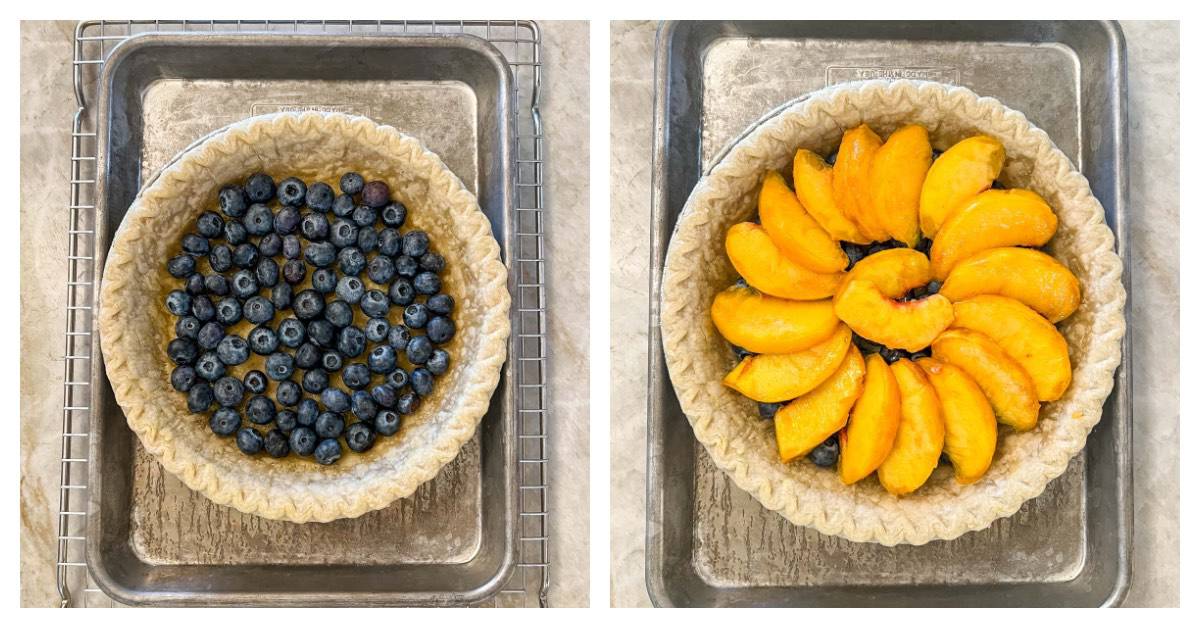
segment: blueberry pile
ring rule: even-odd
[[[167,270],[180,284],[166,296],[166,309],[175,316],[175,337],[165,348],[175,366],[170,378],[173,389],[185,394],[190,412],[209,415],[209,427],[218,436],[232,436],[241,452],[282,458],[292,452],[328,466],[342,457],[342,444],[357,453],[371,449],[377,437],[396,434],[403,416],[412,413],[433,390],[435,377],[448,370],[450,355],[443,347],[455,335],[454,299],[441,291],[445,259],[431,248],[429,236],[422,230],[403,230],[409,209],[392,198],[387,184],[350,172],[339,178],[340,194],[324,182],[307,183],[293,176],[276,183],[267,173],[254,174],[241,185],[227,185],[219,191],[216,211],[205,211],[196,221],[194,231],[181,237],[181,252],[167,262]]]

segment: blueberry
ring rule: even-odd
[[[190,389],[187,394],[187,406],[190,412],[195,413],[199,413],[207,411],[212,404],[214,400],[213,392],[210,384],[206,382],[196,382]]]
[[[241,222],[235,222],[231,221],[226,223],[224,228],[226,241],[230,246],[235,246],[246,242],[248,235],[246,228]]]
[[[204,294],[206,290],[203,275],[199,273],[193,273],[192,275],[188,276],[184,283],[186,292],[194,296]]]
[[[335,290],[338,277],[334,270],[326,268],[319,268],[312,273],[312,288],[323,294],[331,293]]]
[[[269,327],[264,326],[260,326],[251,330],[247,337],[248,344],[253,352],[260,355],[268,355],[274,352],[279,346],[279,339],[275,332]]]
[[[369,369],[374,373],[385,374],[393,370],[396,365],[396,352],[390,345],[381,345],[374,348],[368,356],[367,363]]]
[[[454,306],[454,300],[449,294],[440,293],[432,296],[427,299],[426,304],[429,310],[437,314],[447,315],[450,314]]]
[[[275,182],[269,175],[260,172],[253,175],[248,179],[245,188],[246,195],[249,201],[253,203],[263,203],[269,200],[275,196]]]
[[[288,206],[298,207],[304,203],[307,187],[304,182],[297,178],[293,177],[289,177],[280,182],[278,186],[278,198],[281,203]]]
[[[331,266],[335,259],[337,250],[334,244],[327,242],[312,242],[304,250],[304,259],[318,268],[323,268]]]
[[[316,319],[308,322],[306,329],[308,338],[319,347],[326,348],[330,348],[335,345],[336,329],[329,321],[322,319]]]
[[[376,343],[384,342],[386,340],[391,327],[387,320],[383,318],[370,318],[364,326],[364,333],[368,341]]]
[[[435,252],[429,251],[420,257],[419,264],[422,269],[435,273],[439,273],[443,271],[445,267],[445,260],[441,255]]]
[[[209,420],[209,426],[211,431],[220,436],[229,436],[238,431],[242,423],[241,417],[236,409],[228,407],[223,407],[217,409],[211,416]]]
[[[295,318],[290,317],[285,319],[279,324],[277,334],[281,345],[290,348],[298,348],[304,341],[306,336],[304,326],[300,321]]]
[[[203,296],[197,296],[193,299],[192,310],[193,316],[200,321],[205,322],[212,320],[215,316],[215,307],[209,297]]]
[[[282,237],[276,233],[270,233],[259,239],[258,248],[262,257],[274,257],[279,255],[282,251],[283,241]]]
[[[430,312],[425,304],[415,303],[406,307],[403,312],[403,321],[410,329],[419,329],[424,328],[429,321],[430,317]]]
[[[301,242],[298,236],[294,234],[290,234],[282,237],[281,251],[285,258],[292,260],[298,259],[301,256],[302,250]]]
[[[413,281],[413,285],[417,293],[427,295],[432,295],[437,293],[441,287],[441,281],[437,274],[427,271],[418,274]]]
[[[370,393],[373,400],[379,405],[386,407],[390,407],[394,406],[396,399],[395,389],[389,385],[383,384],[372,387]]]
[[[356,363],[346,366],[342,373],[342,379],[346,386],[354,390],[360,390],[365,388],[370,384],[371,376],[370,370],[366,365],[359,363]]]
[[[353,196],[346,194],[341,194],[336,197],[333,204],[332,209],[333,214],[338,217],[347,217],[352,213],[356,205]]]
[[[265,364],[266,373],[269,378],[276,381],[282,381],[288,379],[294,371],[296,366],[296,358],[286,353],[280,352],[276,352],[267,357]]]
[[[170,274],[177,278],[185,278],[195,272],[196,266],[195,258],[186,254],[180,254],[170,259],[167,264],[167,269]]]
[[[883,347],[879,352],[880,356],[889,364],[891,364],[899,360],[899,359],[908,357],[907,352],[902,350]]]
[[[338,440],[330,438],[320,441],[313,453],[317,463],[324,465],[331,465],[337,462],[342,455],[341,446]]]
[[[390,257],[394,257],[400,252],[401,244],[401,239],[399,233],[394,229],[389,227],[381,230],[378,235],[377,249],[380,254]]]
[[[301,386],[295,382],[290,380],[286,380],[279,383],[275,392],[275,398],[278,403],[283,406],[295,406],[300,400],[302,396]]]
[[[353,311],[350,305],[345,301],[338,299],[327,304],[324,313],[325,320],[338,328],[349,326],[353,320]]]
[[[351,222],[344,219],[338,219],[331,225],[329,238],[333,245],[340,249],[356,244],[357,239],[358,227]]]
[[[362,390],[357,390],[351,396],[351,412],[360,419],[364,421],[372,419],[378,411],[377,405],[374,401],[369,392]]]
[[[375,209],[366,205],[360,205],[354,209],[351,215],[351,220],[360,228],[373,225],[377,219],[377,213]]]
[[[211,211],[205,211],[197,220],[196,224],[198,233],[202,236],[210,239],[220,237],[223,231],[224,222],[220,215]]]
[[[425,336],[414,336],[405,348],[405,355],[409,362],[415,365],[421,365],[426,363],[432,355],[433,350],[433,346],[429,338]]]
[[[296,419],[299,426],[310,427],[314,425],[320,412],[318,404],[316,400],[309,398],[304,398],[298,405],[296,413]]]
[[[235,407],[241,403],[244,393],[244,387],[241,381],[234,377],[227,375],[217,380],[213,385],[213,391],[215,399],[219,405],[229,407]]]
[[[419,271],[419,261],[415,258],[405,255],[396,256],[394,262],[397,275],[402,277],[413,278]]]
[[[215,273],[222,273],[231,269],[233,265],[233,249],[228,245],[224,244],[220,244],[213,247],[208,256],[210,266]]]
[[[199,255],[208,254],[210,247],[208,239],[198,234],[185,234],[182,239],[182,247],[185,252]]]
[[[308,342],[306,342],[296,349],[294,361],[296,367],[304,369],[310,369],[318,365],[322,352],[317,346]]]
[[[302,378],[302,387],[307,392],[318,395],[329,387],[329,378],[325,371],[317,369],[313,369],[305,372]]]
[[[450,341],[453,337],[455,333],[455,326],[452,320],[443,316],[436,316],[429,320],[426,330],[426,333],[432,343],[439,344],[443,344]]]
[[[341,436],[346,427],[344,416],[339,412],[326,411],[320,414],[317,419],[314,426],[316,434],[320,437],[325,438],[336,438]]]
[[[263,425],[270,423],[275,417],[276,409],[274,404],[270,399],[263,395],[255,395],[247,402],[246,409],[246,417],[252,422],[256,424]]]
[[[449,353],[442,349],[435,349],[425,366],[433,375],[440,375],[448,370],[449,364]]]
[[[282,275],[284,279],[288,284],[295,285],[303,282],[307,274],[307,268],[303,261],[292,259],[285,263],[282,270]]]
[[[187,392],[198,382],[198,377],[193,367],[182,365],[174,368],[171,374],[170,379],[171,384],[174,389],[180,392]]]
[[[202,378],[210,382],[217,380],[226,373],[225,365],[214,351],[209,351],[202,354],[197,360],[195,364],[195,368],[198,375]]]
[[[415,258],[419,258],[427,252],[429,247],[429,237],[424,231],[416,230],[404,234],[402,238],[402,251],[403,255]]]
[[[259,453],[262,449],[264,444],[263,439],[259,432],[252,428],[246,427],[238,430],[236,437],[236,442],[237,446],[244,454],[251,455]]]
[[[356,327],[349,326],[342,329],[339,333],[337,343],[338,350],[344,355],[348,357],[356,357],[362,354],[365,349],[366,343],[366,339],[364,333]]]
[[[324,240],[328,237],[329,231],[329,222],[325,215],[321,213],[310,212],[304,215],[301,222],[300,229],[303,236],[310,241],[315,242]]]
[[[341,250],[338,254],[338,265],[342,273],[346,276],[358,275],[366,265],[367,261],[363,253],[357,247],[349,247]]]
[[[319,182],[309,186],[306,194],[305,201],[310,208],[324,212],[329,211],[332,207],[334,196],[334,191],[330,186],[324,183]]]
[[[357,304],[361,299],[365,291],[365,287],[361,280],[356,277],[344,276],[339,279],[335,289],[336,295],[342,300],[350,304]]]
[[[245,389],[254,394],[262,394],[266,389],[268,384],[267,377],[261,370],[250,370],[243,377],[243,384]]]
[[[839,457],[840,449],[837,435],[835,434],[812,450],[808,455],[809,460],[818,466],[827,468],[835,465]]]
[[[374,428],[377,433],[387,436],[393,435],[399,430],[400,424],[400,417],[396,412],[389,410],[380,410],[374,419]]]
[[[384,224],[390,227],[397,227],[402,226],[406,218],[407,213],[407,209],[401,202],[392,202],[383,207],[381,215]]]
[[[270,300],[272,304],[277,312],[281,311],[290,307],[293,293],[292,287],[289,284],[283,283],[274,286],[271,291],[271,295]]]
[[[878,353],[883,349],[883,345],[874,342],[860,336],[856,333],[853,333],[852,338],[855,345],[864,353]]]
[[[301,220],[301,211],[295,207],[288,206],[281,208],[275,216],[274,223],[274,236],[279,237],[294,233],[299,227]],[[282,238],[279,243],[282,245]]]
[[[293,300],[292,308],[298,318],[305,321],[314,319],[322,315],[325,306],[324,299],[321,294],[314,290],[310,289],[306,289],[297,294]]]
[[[339,183],[339,187],[342,192],[347,195],[355,195],[360,193],[363,189],[365,183],[363,177],[359,174],[355,172],[347,172],[341,176]]]
[[[215,349],[225,336],[224,329],[220,323],[216,322],[210,322],[203,324],[196,336],[197,343],[202,350],[209,351]]]
[[[376,180],[365,183],[362,190],[361,195],[363,203],[373,208],[379,208],[385,206],[389,201],[390,190],[385,182]]]
[[[384,293],[377,290],[367,290],[359,302],[360,309],[369,317],[386,317],[389,307],[389,299]]]
[[[369,279],[378,284],[386,284],[391,281],[395,274],[394,264],[391,258],[380,255],[371,259],[367,266],[367,274]]]
[[[263,439],[263,448],[270,457],[279,458],[286,456],[289,452],[288,438],[281,429],[271,429]]]
[[[785,404],[779,403],[764,403],[760,402],[758,405],[758,410],[760,418],[765,419],[773,419],[777,411]]]
[[[184,291],[176,290],[168,294],[166,301],[166,306],[169,312],[177,316],[185,316],[191,313],[192,297]]]
[[[928,238],[922,237],[918,242],[915,248],[918,251],[926,255],[929,255],[931,248],[932,244],[932,240]]]
[[[315,433],[311,428],[302,426],[293,430],[289,437],[289,443],[291,450],[300,455],[305,456],[312,455],[317,445],[317,438]]]
[[[876,242],[871,244],[868,248],[866,254],[868,256],[888,249],[904,247],[904,244],[894,240],[890,240],[883,242]]]
[[[410,379],[410,384],[414,392],[423,397],[427,396],[432,393],[434,377],[426,368],[415,368],[411,374]]]
[[[328,411],[337,412],[343,412],[349,409],[349,397],[347,393],[337,388],[327,388],[320,393],[320,401]]]
[[[268,322],[273,318],[275,313],[273,304],[267,299],[261,296],[253,296],[248,299],[243,307],[244,317],[250,322],[256,324],[260,324]]]
[[[866,248],[865,246],[847,242],[840,242],[841,246],[848,258],[849,262],[846,268],[846,271],[850,269],[859,261],[866,256]]]
[[[388,293],[389,298],[394,305],[405,306],[412,304],[415,298],[415,290],[409,280],[403,277],[397,277],[390,287]]]
[[[321,358],[321,366],[324,371],[330,373],[334,373],[340,371],[343,365],[341,354],[336,351],[327,351]],[[323,389],[324,385],[320,388]]]
[[[269,207],[263,204],[253,204],[247,211],[246,215],[242,218],[242,222],[249,234],[255,236],[262,236],[273,231],[274,227],[274,215]]]
[[[234,274],[231,283],[231,290],[235,296],[244,299],[256,294],[259,288],[253,273],[248,270],[241,270]]]
[[[358,422],[351,425],[346,432],[345,439],[348,447],[352,450],[360,453],[368,450],[373,446],[375,439],[375,433],[371,426],[365,422]],[[374,415],[363,420],[373,420]]]
[[[246,269],[254,267],[258,262],[261,256],[256,246],[248,242],[243,242],[234,249],[233,256],[233,263],[239,268]]]
[[[357,246],[364,254],[374,251],[378,244],[379,235],[373,228],[365,227],[360,229],[356,241]]]
[[[232,366],[241,364],[249,359],[249,347],[247,341],[238,336],[228,335],[217,345],[216,354],[223,364]]]
[[[205,277],[205,286],[208,293],[219,296],[226,296],[229,292],[229,285],[224,275],[214,274]]]
[[[388,374],[385,378],[390,386],[396,390],[399,390],[408,384],[409,378],[408,372],[400,367]]]
[[[216,318],[222,325],[233,325],[242,319],[242,307],[240,302],[231,296],[218,302],[216,306]]]
[[[184,316],[177,321],[175,325],[175,331],[177,336],[194,340],[197,338],[202,322],[194,316]]]
[[[926,294],[930,295],[938,293],[942,287],[942,283],[936,280],[932,280],[934,281],[929,282],[925,288]]]
[[[218,204],[221,211],[226,215],[232,218],[239,218],[244,215],[248,205],[248,199],[246,194],[240,186],[232,185],[228,185],[221,189],[218,196]]]
[[[273,287],[278,283],[280,275],[280,269],[277,263],[271,258],[262,258],[255,268],[254,275],[260,287]]]
[[[419,405],[420,401],[419,397],[413,391],[409,391],[402,394],[397,398],[396,409],[401,415],[408,415],[415,411]]]

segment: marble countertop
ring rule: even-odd
[[[65,259],[70,121],[75,109],[71,79],[73,22],[26,22],[21,23],[21,332],[21,606],[58,606],[54,571],[62,390]],[[584,22],[542,22],[544,86],[542,112],[547,131],[546,212],[548,308],[551,354],[549,373],[552,409],[550,427],[550,557],[553,578],[548,600],[552,606],[578,607],[588,605],[588,367],[588,145],[588,100],[588,24]]]
[[[1130,177],[1130,237],[1132,242],[1133,382],[1135,521],[1132,585],[1125,606],[1179,606],[1179,409],[1178,405],[1179,323],[1179,175],[1178,152],[1179,102],[1179,32],[1177,23],[1122,22],[1128,50]],[[654,22],[614,22],[611,27],[611,213],[611,327],[623,333],[613,335],[611,374],[612,453],[611,468],[611,605],[621,607],[650,605],[644,577],[646,416],[646,337],[650,212],[650,158],[652,147]]]

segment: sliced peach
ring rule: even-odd
[[[1033,428],[1037,423],[1040,407],[1034,383],[1024,369],[990,338],[978,332],[962,328],[951,328],[939,335],[932,344],[932,354],[937,360],[960,368],[975,380],[991,405],[998,421],[1021,431]]]
[[[1027,306],[1011,298],[992,295],[981,295],[954,304],[954,326],[979,332],[995,341],[1033,380],[1039,401],[1051,401],[1059,399],[1070,384],[1072,375],[1067,342],[1053,325]]]
[[[907,125],[894,131],[876,153],[870,169],[868,181],[872,207],[876,220],[892,238],[914,247],[920,238],[919,219],[919,209],[922,186],[932,161],[932,150],[926,129],[918,125]]]
[[[926,237],[933,238],[949,215],[964,202],[990,187],[1001,171],[1005,158],[1005,149],[999,141],[987,136],[980,135],[967,138],[953,145],[933,162],[923,182],[920,198],[920,218],[921,230]]]
[[[728,230],[725,243],[727,255],[735,268],[748,284],[767,294],[782,298],[798,300],[816,300],[830,297],[836,290],[844,273],[823,274],[814,272],[788,259],[779,249],[761,226],[753,223],[740,223],[734,225]]]
[[[927,285],[932,277],[928,258],[918,251],[907,248],[894,248],[877,252],[862,259],[847,272],[838,291],[835,295],[835,300],[851,280],[865,280],[875,285],[885,296],[895,299],[902,297],[912,289]]]
[[[892,371],[882,357],[876,353],[866,358],[866,371],[863,392],[852,409],[847,427],[841,440],[841,454],[839,460],[839,471],[841,479],[847,485],[855,483],[875,471],[891,451],[899,424],[901,399],[898,385]]]
[[[862,391],[865,368],[863,359],[857,347],[851,345],[841,363],[833,374],[810,392],[779,409],[774,420],[778,448],[781,460],[786,463],[806,454],[845,426],[851,408]]]
[[[961,484],[970,484],[981,478],[990,466],[995,450],[997,435],[996,419],[987,398],[973,379],[958,367],[929,358],[916,361],[918,365],[924,370],[940,401],[945,428],[944,450],[955,469],[956,480]]]
[[[781,251],[794,262],[818,273],[834,273],[843,271],[848,264],[848,258],[842,249],[806,211],[797,197],[778,172],[771,171],[766,175],[759,195],[758,208],[762,226]]]
[[[817,221],[833,239],[862,244],[869,243],[870,239],[863,235],[855,223],[841,211],[835,199],[833,184],[833,168],[821,157],[806,149],[801,149],[796,152],[793,163],[793,182],[796,189],[796,195],[812,218]]]
[[[1020,189],[1003,190],[993,189],[977,195],[962,205],[946,219],[932,244],[930,255],[934,277],[942,281],[958,263],[979,252],[998,247],[1023,246],[1042,246],[1053,236],[1057,227],[1057,217],[1047,203],[1036,192]]]
[[[868,182],[872,162],[876,153],[882,144],[882,140],[865,123],[844,133],[841,142],[836,162],[833,168],[833,181],[834,197],[843,214],[851,218],[863,234],[873,241],[884,241],[890,238],[883,226],[876,220],[872,208]]]
[[[832,300],[808,301],[794,301],[765,295],[747,287],[733,286],[717,294],[710,309],[713,322],[722,336],[732,343],[754,353],[790,353],[804,350],[830,337],[841,324],[833,311]]]
[[[982,251],[956,264],[949,273],[939,292],[952,301],[958,301],[982,294],[993,294],[1013,298],[1032,308],[1051,322],[1056,323],[1068,317],[1078,308],[1080,301],[1080,286],[1076,277],[1062,264],[1052,257],[1038,250],[1016,247],[1002,247]]]
[[[877,476],[882,486],[892,495],[903,495],[913,492],[925,483],[936,467],[944,445],[945,427],[941,412],[941,405],[934,389],[921,369],[909,360],[902,358],[890,365],[899,389],[901,402],[899,423],[891,451],[877,469]]]
[[[754,400],[766,403],[773,403],[792,400],[810,391],[830,376],[838,367],[851,343],[852,333],[846,325],[840,325],[837,331],[828,339],[800,352],[777,354],[763,354],[745,357],[722,381],[725,385]]]
[[[936,336],[949,326],[954,318],[954,310],[949,300],[938,294],[911,301],[898,301],[888,298],[872,283],[861,280],[854,280],[849,282],[834,301],[834,309],[838,317],[862,337],[892,348],[900,348],[909,351],[918,351],[928,346]]]

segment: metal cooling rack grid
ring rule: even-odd
[[[515,210],[515,247],[508,262],[516,277],[514,305],[517,309],[515,368],[517,381],[519,516],[517,569],[498,594],[483,605],[507,607],[546,607],[549,582],[547,470],[547,367],[544,221],[544,132],[539,110],[541,83],[541,36],[536,21],[362,21],[340,20],[302,21],[153,21],[84,21],[76,27],[72,68],[77,109],[72,124],[69,205],[67,303],[64,357],[62,436],[56,577],[62,607],[115,606],[114,602],[98,589],[88,573],[84,555],[87,507],[87,443],[89,432],[95,239],[96,125],[94,102],[100,70],[112,48],[132,35],[145,32],[286,32],[344,34],[394,33],[399,34],[462,33],[483,37],[497,47],[509,62],[517,92],[517,200]]]

